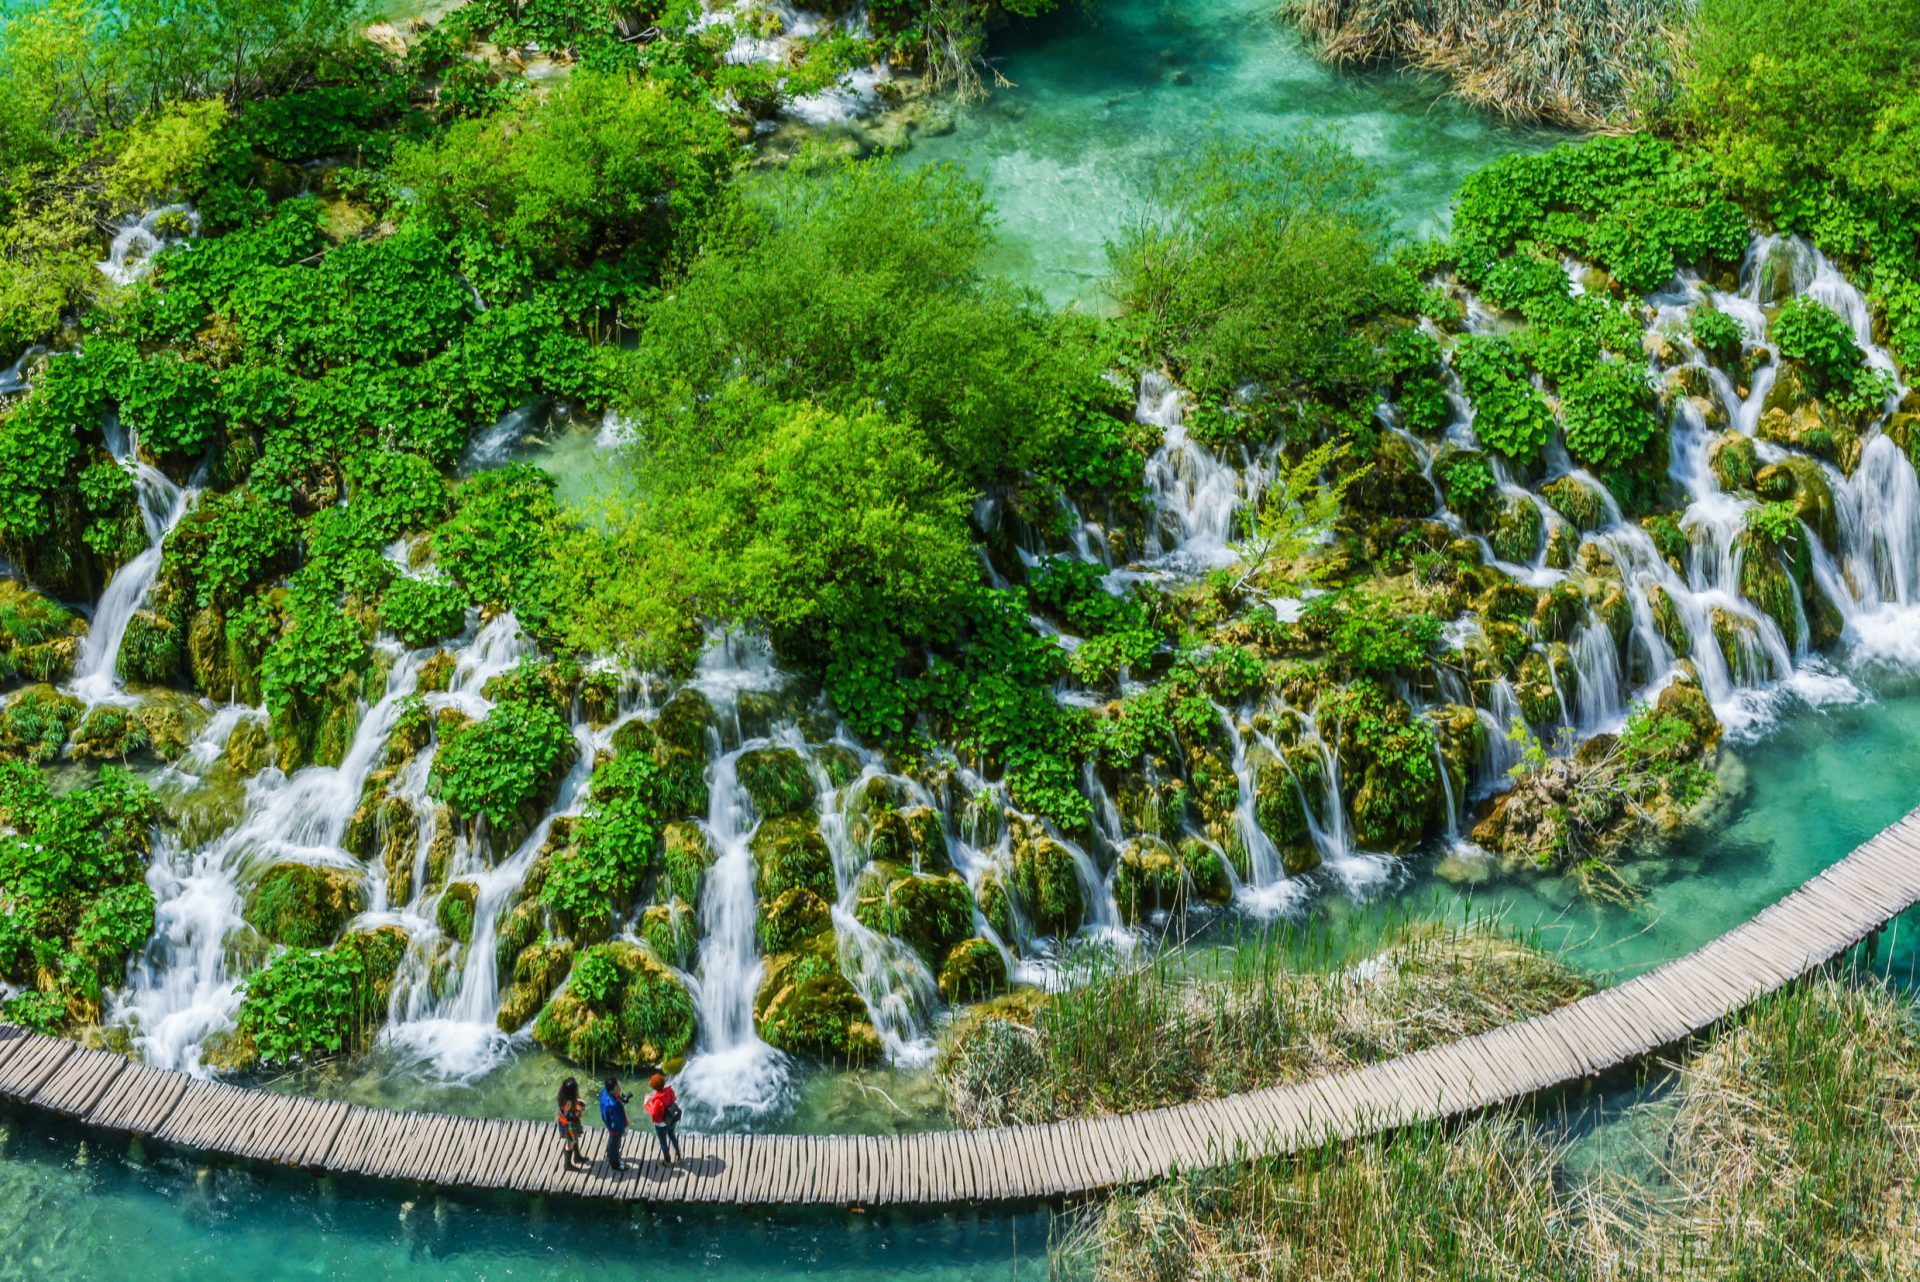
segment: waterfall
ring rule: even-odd
[[[152,257],[161,250],[182,243],[199,229],[199,216],[189,205],[176,203],[162,206],[126,220],[119,224],[111,241],[107,258],[95,264],[100,273],[118,285],[130,285],[145,276],[151,267]]]
[[[717,735],[713,738],[717,755],[709,771],[709,814],[703,826],[717,856],[701,892],[699,911],[703,931],[691,988],[699,1028],[694,1052],[680,1075],[680,1091],[719,1122],[767,1117],[786,1103],[789,1057],[762,1041],[754,1023],[754,1003],[764,973],[757,940],[756,874],[750,844],[757,823],[749,796],[737,778],[737,761],[745,747],[722,753]]]
[[[130,620],[145,600],[162,566],[164,540],[191,506],[193,491],[183,491],[155,467],[139,460],[130,440],[114,453],[124,463],[131,463],[142,521],[148,537],[148,546],[113,575],[96,607],[91,628],[81,642],[69,691],[89,704],[96,704],[117,694],[120,685],[117,672],[118,655]],[[110,424],[109,442],[116,440]]]
[[[1242,508],[1256,505],[1273,475],[1273,456],[1267,454],[1236,469],[1187,435],[1183,394],[1157,371],[1143,375],[1136,407],[1136,421],[1163,429],[1163,443],[1146,461],[1143,479],[1155,516],[1147,531],[1145,566],[1163,573],[1186,576],[1232,565],[1235,561],[1236,516]]]

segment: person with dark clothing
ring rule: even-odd
[[[563,1141],[563,1167],[570,1170],[581,1158],[579,1146],[583,1129],[584,1102],[581,1098],[576,1080],[568,1076],[561,1085],[557,1097],[557,1125]]]
[[[680,1102],[662,1074],[656,1073],[646,1083],[653,1088],[653,1094],[647,1096],[647,1116],[653,1120],[653,1136],[660,1141],[660,1160],[670,1166],[680,1159]]]
[[[620,1091],[618,1080],[610,1077],[606,1080],[600,1099],[601,1116],[608,1133],[607,1152],[608,1166],[616,1172],[624,1169],[621,1160],[621,1141],[628,1127],[628,1120],[625,1105],[631,1096]]]

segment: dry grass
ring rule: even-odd
[[[1053,1253],[1055,1274],[1107,1282],[1185,1279],[1405,1280],[1547,1278],[1572,1282],[1718,1282],[1913,1282],[1920,1277],[1920,1220],[1912,1193],[1920,1168],[1920,1041],[1909,1002],[1880,985],[1822,978],[1767,999],[1673,1070],[1672,1090],[1617,1122],[1642,1145],[1652,1176],[1629,1181],[1616,1161],[1597,1177],[1574,1178],[1561,1143],[1513,1114],[1489,1116],[1450,1130],[1426,1127],[1169,1182],[1092,1206]]]
[[[1136,967],[1096,959],[1077,985],[1050,999],[989,1005],[960,1026],[940,1063],[940,1076],[952,1116],[964,1127],[1017,1124],[1135,1110],[1315,1077],[1476,1034],[1563,1005],[1591,991],[1587,982],[1562,962],[1485,924],[1455,928],[1422,924],[1401,929],[1386,948],[1363,964],[1330,974],[1292,969],[1294,954],[1280,937],[1265,935],[1238,944],[1224,973],[1197,979],[1188,975],[1178,954],[1161,954]]]
[[[1315,42],[1320,56],[1336,63],[1402,62],[1449,77],[1458,96],[1504,115],[1603,131],[1631,129],[1648,104],[1665,98],[1671,89],[1673,31],[1688,10],[1687,0],[1285,0],[1283,12]]]

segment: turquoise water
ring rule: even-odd
[[[995,66],[1011,83],[961,113],[950,134],[915,137],[907,163],[952,161],[982,179],[1003,226],[998,269],[1038,286],[1052,301],[1096,304],[1105,271],[1104,248],[1137,209],[1141,186],[1159,165],[1216,139],[1248,140],[1313,131],[1329,135],[1380,166],[1383,199],[1409,233],[1433,232],[1443,226],[1453,192],[1467,173],[1508,152],[1541,148],[1567,136],[1554,131],[1504,124],[1445,97],[1435,79],[1388,72],[1341,72],[1315,63],[1294,30],[1277,19],[1278,0],[1108,0],[995,32],[991,46]]]
[[[535,1203],[525,1199],[465,1200],[395,1192],[394,1188],[197,1165],[173,1156],[145,1156],[122,1141],[84,1140],[22,1117],[0,1117],[0,1282],[136,1278],[144,1282],[205,1282],[209,1277],[261,1282],[323,1279],[490,1282],[599,1278],[661,1282],[903,1278],[938,1282],[1043,1279],[1050,1221],[1045,1212],[929,1217],[835,1212],[751,1217],[729,1212],[672,1213]]]

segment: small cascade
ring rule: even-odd
[[[542,422],[547,405],[543,402],[535,401],[510,410],[491,426],[473,435],[461,460],[459,472],[466,475],[498,467],[508,461],[514,447]]]
[[[96,268],[111,281],[122,286],[130,285],[144,277],[150,269],[153,256],[162,250],[181,243],[198,232],[199,215],[187,204],[169,204],[125,220],[118,226],[110,243],[107,258],[95,264]]]
[[[0,395],[16,395],[29,390],[30,385],[26,372],[29,362],[46,353],[48,349],[44,344],[35,343],[28,346],[11,365],[0,371]]]
[[[1162,573],[1186,576],[1232,565],[1238,559],[1233,547],[1237,535],[1236,518],[1243,507],[1255,506],[1272,478],[1273,459],[1247,460],[1237,469],[1188,436],[1183,395],[1158,371],[1143,375],[1136,408],[1136,421],[1163,429],[1164,441],[1145,464],[1144,484],[1158,518],[1147,529],[1145,566]]]
[[[133,470],[140,513],[148,538],[148,547],[113,574],[95,609],[93,624],[82,641],[69,690],[91,706],[115,696],[120,687],[117,669],[119,652],[132,616],[144,603],[161,569],[164,540],[190,508],[194,491],[183,491],[159,470],[139,459],[133,443],[110,430],[108,440],[121,446],[114,455]]]
[[[202,1044],[211,1033],[231,1026],[240,999],[228,941],[241,930],[245,890],[275,863],[294,861],[359,869],[361,863],[341,847],[341,837],[358,803],[363,784],[382,753],[404,699],[415,691],[424,651],[398,655],[382,698],[363,714],[340,766],[309,766],[289,777],[270,767],[249,782],[244,814],[236,828],[198,851],[183,851],[165,842],[157,844],[147,878],[156,895],[157,930],[134,969],[131,983],[110,1018],[130,1024],[145,1059],[156,1066],[198,1070]]]
[[[718,1123],[768,1117],[786,1104],[790,1059],[761,1039],[754,1022],[754,1003],[764,973],[757,938],[757,901],[751,839],[757,824],[749,795],[738,780],[737,763],[743,748],[722,752],[718,736],[714,737],[715,758],[709,770],[709,813],[704,826],[716,855],[700,897],[701,938],[691,990],[696,1009],[698,1032],[694,1052],[680,1075],[680,1090]]]
[[[496,940],[498,920],[545,844],[555,818],[577,814],[584,803],[595,754],[607,738],[578,723],[572,727],[577,756],[559,785],[556,803],[508,856],[492,864],[485,841],[456,840],[448,882],[467,882],[475,887],[471,938],[463,951],[458,977],[437,997],[431,985],[403,985],[396,981],[394,1017],[382,1035],[382,1043],[400,1049],[444,1079],[473,1080],[505,1060],[513,1038],[498,1028],[499,980]]]

